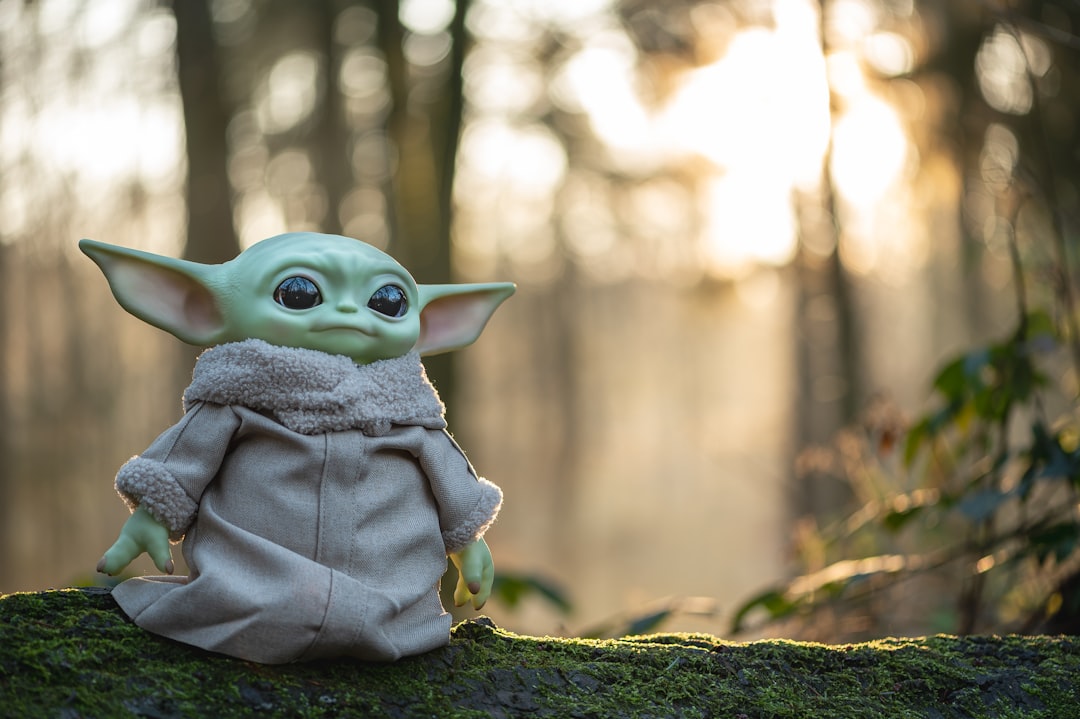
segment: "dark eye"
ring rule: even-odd
[[[404,292],[401,288],[393,285],[386,285],[377,290],[370,299],[367,306],[375,311],[387,316],[397,318],[404,316],[408,309],[408,302]]]
[[[274,292],[274,300],[279,304],[289,309],[298,310],[308,309],[320,304],[322,300],[318,287],[310,280],[304,277],[297,276],[288,278],[281,282]]]

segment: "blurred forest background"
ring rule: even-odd
[[[384,247],[425,282],[511,280],[520,286],[474,347],[427,363],[452,415],[451,426],[480,472],[503,487],[507,505],[489,537],[499,573],[499,595],[485,610],[501,624],[526,633],[610,633],[656,626],[746,637],[773,634],[838,641],[882,634],[1069,630],[1080,613],[1077,392],[1080,362],[1074,289],[1080,203],[1080,3],[1072,0],[275,0],[0,0],[0,469],[0,592],[94,582],[93,568],[127,516],[111,487],[116,468],[177,419],[195,351],[124,313],[75,244],[81,236],[202,261],[222,261],[256,240],[293,229],[341,233]]]

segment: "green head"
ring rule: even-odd
[[[310,349],[351,357],[359,365],[400,356],[414,350],[426,355],[461,348],[476,340],[494,310],[515,291],[511,283],[440,285],[417,285],[409,273],[388,255],[360,241],[340,236],[311,233],[289,233],[258,242],[230,261],[216,265],[201,264],[83,239],[78,246],[101,267],[117,300],[130,313],[188,343],[204,346],[255,338],[277,345]]]

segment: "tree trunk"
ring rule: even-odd
[[[208,0],[176,0],[173,5],[177,26],[177,70],[183,109],[188,166],[187,189],[188,221],[185,257],[199,262],[218,263],[231,259],[240,251],[233,221],[232,194],[227,171],[228,151],[226,138],[230,115],[225,105],[220,81],[222,70],[219,61]]]
[[[3,547],[13,547],[15,537],[12,535],[16,508],[14,498],[17,477],[15,453],[11,451],[11,432],[2,432],[0,436],[0,467],[6,468],[0,475],[0,542],[4,543]],[[0,312],[0,344],[4,349],[0,354],[0,415],[0,423],[5,427],[11,427],[12,409],[10,405],[12,394],[9,364],[8,312]],[[0,276],[6,276],[12,245],[0,241]],[[0,300],[6,308],[13,306],[13,298],[9,297],[8,283],[4,283],[0,288]],[[5,553],[0,556],[12,556]]]
[[[796,197],[798,218],[802,239],[794,264],[798,299],[796,305],[796,330],[797,382],[795,447],[804,447],[829,444],[839,430],[855,421],[864,397],[861,377],[863,358],[856,338],[855,311],[850,280],[840,257],[841,219],[829,163],[832,149],[830,140],[820,180],[820,196],[801,194]],[[849,489],[841,478],[819,475],[799,478],[794,499],[794,515],[827,516],[849,498]],[[818,30],[823,53],[828,56],[829,50],[823,26]],[[808,239],[821,248],[832,247],[827,254],[811,251],[807,246]],[[821,2],[821,23],[825,22],[828,3]],[[830,107],[837,104],[830,98]]]
[[[439,97],[421,106],[410,106],[413,88],[409,81],[409,71],[403,48],[405,33],[399,18],[398,0],[382,0],[378,3],[379,43],[388,67],[388,87],[393,102],[386,121],[386,132],[397,159],[397,171],[384,188],[388,205],[388,226],[390,230],[390,251],[421,283],[444,283],[452,280],[451,253],[452,204],[454,172],[463,111],[462,67],[467,47],[466,15],[469,0],[458,0],[450,29],[452,43],[447,78]],[[425,359],[426,371],[448,406],[448,421],[453,424],[455,360],[451,353]]]
[[[321,224],[323,232],[334,234],[342,234],[341,206],[343,200],[353,185],[350,150],[350,130],[346,122],[341,94],[338,84],[341,60],[339,49],[334,36],[334,27],[340,3],[329,0],[321,0],[311,5],[317,19],[319,41],[324,61],[322,105],[318,112],[312,138],[312,153],[323,190],[326,194],[327,212]]]
[[[727,642],[705,635],[672,634],[602,640],[523,637],[502,630],[483,618],[458,624],[447,647],[390,664],[371,664],[345,659],[276,666],[261,665],[199,650],[146,633],[130,622],[103,588],[8,595],[0,599],[0,714],[7,716],[186,716],[579,717],[820,717],[845,718],[1074,716],[1080,697],[1080,641],[1071,637],[938,637],[835,646],[784,641]]]
[[[187,219],[185,258],[204,263],[222,263],[239,254],[239,244],[233,221],[232,192],[227,170],[228,156],[227,131],[230,115],[224,103],[220,80],[222,70],[213,31],[209,0],[174,0],[173,9],[177,25],[177,73],[183,109],[188,170],[186,187]],[[190,379],[191,367],[201,349],[184,346],[180,349],[176,372],[177,387],[184,387]]]

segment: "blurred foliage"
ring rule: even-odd
[[[653,633],[668,623],[681,617],[714,617],[717,613],[716,601],[708,597],[689,597],[671,596],[652,601],[624,612],[617,613],[571,633],[575,637],[596,639],[628,637]],[[524,602],[536,602],[553,610],[564,619],[571,617],[575,607],[569,595],[563,587],[549,578],[539,574],[497,571],[492,589],[491,599],[510,612],[516,612]]]
[[[1080,428],[1071,407],[1051,420],[1047,408],[1053,396],[1071,392],[1050,381],[1053,359],[1065,350],[1060,333],[1047,313],[1035,312],[1021,321],[1019,330],[1005,341],[969,351],[947,363],[933,382],[936,406],[906,428],[897,427],[895,413],[876,408],[861,427],[849,429],[828,449],[803,461],[810,471],[839,463],[863,503],[846,517],[822,529],[804,526],[800,555],[810,571],[749,599],[734,615],[732,632],[747,630],[761,613],[771,620],[831,616],[863,619],[861,626],[825,621],[832,632],[873,632],[894,622],[921,621],[923,630],[956,632],[1065,629],[1080,611],[1080,594],[1062,589],[1080,568]],[[896,605],[913,602],[922,617],[912,617]]]
[[[987,3],[955,4],[946,9],[967,28],[937,62],[964,87],[958,138],[968,165],[965,187],[968,198],[979,197],[981,210],[967,207],[966,227],[972,248],[987,247],[1010,258],[1015,299],[1015,327],[1006,337],[965,350],[944,363],[933,380],[931,407],[909,424],[887,400],[874,401],[860,422],[840,432],[829,445],[810,448],[799,457],[799,480],[825,475],[841,479],[850,490],[850,508],[829,524],[809,517],[798,524],[794,543],[801,573],[748,599],[733,614],[731,632],[758,631],[775,622],[804,635],[839,639],[893,632],[1076,632],[1080,630],[1080,422],[1076,409],[1080,351],[1073,257],[1077,248],[1077,135],[1075,122],[1061,123],[1062,111],[1072,118],[1078,63],[1080,9],[1073,3],[1034,2],[1000,7]],[[1011,71],[1014,92],[1007,103],[993,83]],[[1007,45],[1020,64],[1010,69],[994,53]],[[963,137],[976,127],[985,134],[977,148]]]
[[[589,639],[610,639],[651,634],[670,622],[683,617],[714,617],[717,612],[716,602],[709,597],[666,597],[605,619],[578,632],[576,636]]]
[[[531,597],[539,598],[556,609],[562,614],[569,614],[572,609],[571,602],[563,589],[552,581],[539,575],[517,573],[497,572],[493,583],[491,598],[497,601],[510,610],[516,609],[524,599]]]
[[[1080,567],[1080,428],[1075,410],[1077,365],[1062,369],[1077,340],[1042,310],[1021,316],[1016,330],[1006,340],[970,350],[946,363],[933,381],[934,407],[905,428],[891,408],[874,407],[862,426],[844,431],[832,447],[803,458],[804,470],[840,469],[863,503],[846,517],[822,529],[805,525],[799,553],[808,572],[749,599],[734,614],[732,632],[745,631],[762,612],[770,621],[823,614],[863,618],[862,630],[877,630],[893,621],[921,622],[924,631],[1076,631],[1080,614],[1080,594],[1074,586]],[[859,626],[825,621],[832,632],[861,634]],[[914,601],[922,617],[906,616],[896,605]]]

